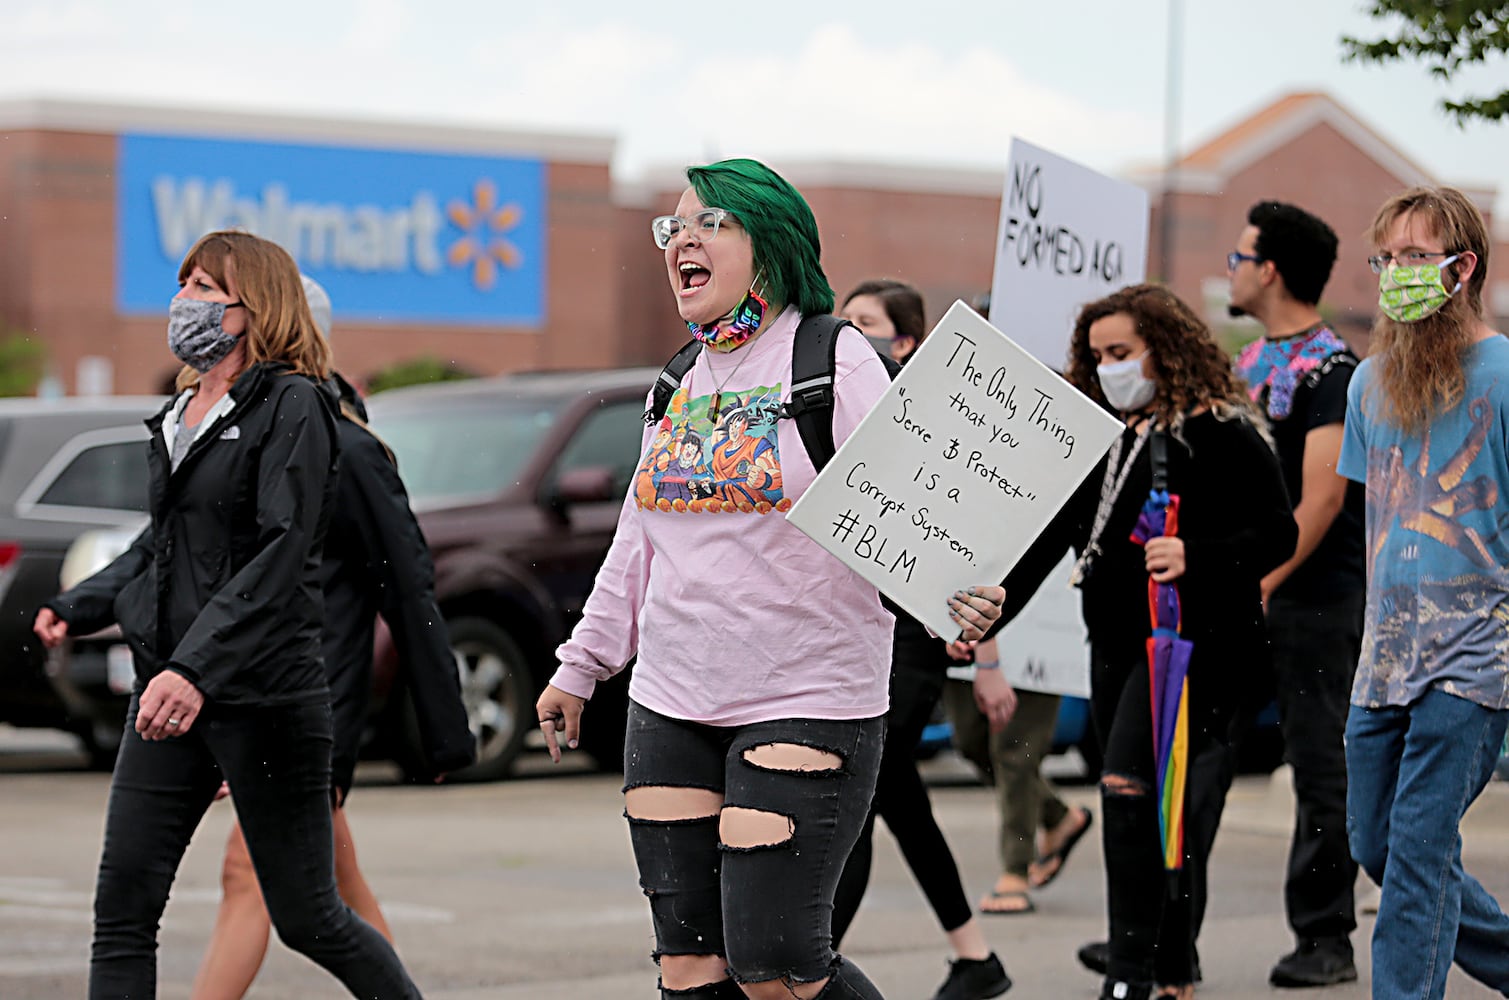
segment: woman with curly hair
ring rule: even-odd
[[[1081,553],[1077,573],[1091,648],[1091,715],[1104,752],[1101,792],[1110,933],[1109,965],[1101,996],[1121,1000],[1193,996],[1192,888],[1203,877],[1228,781],[1223,750],[1252,674],[1262,668],[1266,650],[1259,581],[1293,552],[1297,533],[1278,465],[1261,418],[1209,330],[1187,305],[1162,286],[1137,285],[1085,306],[1074,325],[1066,377],[1074,386],[1121,415],[1126,427],[1105,461],[1042,535],[1006,582],[1008,602],[1003,621],[1022,606],[1070,545]],[[1171,876],[1164,871],[1147,664],[1149,578],[1159,583],[1178,582],[1182,601],[1181,635],[1194,645],[1188,675],[1190,776],[1186,788],[1183,865]],[[1132,541],[1133,530],[1153,482],[1153,454],[1165,454],[1167,489],[1180,497],[1178,536]]]

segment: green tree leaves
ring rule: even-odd
[[[1368,40],[1345,36],[1341,40],[1346,59],[1371,63],[1384,63],[1405,59],[1421,61],[1436,77],[1450,82],[1460,69],[1485,63],[1490,57],[1509,53],[1509,0],[1375,0],[1368,12],[1376,20],[1389,22],[1393,29],[1382,38]],[[1495,94],[1471,95],[1459,101],[1443,99],[1442,108],[1462,126],[1473,120],[1495,121],[1509,117],[1509,88]]]

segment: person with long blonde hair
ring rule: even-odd
[[[156,933],[178,865],[197,825],[224,780],[236,802],[246,842],[274,926],[285,943],[326,968],[356,997],[416,998],[420,995],[389,943],[343,903],[336,890],[331,811],[331,707],[321,653],[323,614],[319,561],[336,487],[335,402],[321,386],[330,375],[328,346],[315,326],[292,257],[269,241],[242,232],[216,232],[199,239],[183,260],[168,322],[168,347],[183,364],[177,396],[149,420],[150,522],[123,556],[41,608],[33,628],[47,646],[118,623],[135,659],[136,680],[112,783],[96,890],[89,995],[95,1000],[156,996]]]
[[[1370,352],[1351,383],[1338,472],[1366,485],[1367,585],[1362,649],[1346,724],[1347,824],[1353,858],[1382,889],[1371,945],[1373,997],[1440,1000],[1453,961],[1491,988],[1509,996],[1509,915],[1462,865],[1459,821],[1490,780],[1509,722],[1509,541],[1501,514],[1509,481],[1509,342],[1484,319],[1483,302],[1490,243],[1483,217],[1464,193],[1452,188],[1414,188],[1390,199],[1379,209],[1369,234],[1371,268],[1379,275],[1379,309]]]

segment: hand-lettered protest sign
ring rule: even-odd
[[[961,629],[949,616],[948,595],[970,586],[998,584],[1119,434],[1121,424],[963,304],[956,302],[909,360],[905,369],[788,514],[789,521],[879,588],[907,612],[946,638],[957,638]]]
[[[989,318],[1032,354],[1054,370],[1062,370],[1075,317],[1085,303],[1145,279],[1149,200],[1141,188],[1106,176],[1014,138],[1002,200]]]

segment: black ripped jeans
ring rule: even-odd
[[[338,894],[335,882],[330,802],[331,712],[327,702],[271,707],[207,706],[187,734],[163,741],[145,742],[134,729],[138,705],[133,695],[111,786],[97,886],[89,995],[94,1000],[156,997],[156,934],[179,862],[223,778],[228,782],[270,917],[281,939],[337,977],[355,997],[402,1000],[421,997],[389,943],[348,908]]]
[[[718,817],[668,821],[628,820],[642,888],[650,902],[657,942],[655,955],[722,955],[737,982],[811,982],[833,977],[820,995],[825,1000],[880,1000],[881,995],[856,967],[836,955],[831,946],[832,905],[841,871],[865,822],[875,785],[884,735],[884,718],[845,721],[786,719],[725,728],[673,719],[631,702],[625,752],[625,791],[641,787],[692,788],[720,792],[726,806],[773,812],[790,819],[791,837],[768,846],[731,849],[720,842]],[[780,770],[754,765],[743,757],[747,750],[776,744],[795,745],[833,753],[842,761],[836,769],[809,771]],[[707,998],[740,996],[736,987],[727,981],[687,991],[662,991],[665,996]]]
[[[1183,864],[1175,873],[1164,870],[1150,704],[1151,692],[1146,655],[1119,649],[1115,655],[1091,643],[1092,717],[1104,751],[1101,791],[1109,930],[1109,978],[1126,982],[1183,985],[1194,982],[1194,948],[1204,910],[1208,863],[1235,768],[1229,740],[1240,704],[1240,689],[1232,679],[1200,668],[1226,665],[1197,659],[1190,670],[1188,768],[1185,795]],[[1105,779],[1117,780],[1118,788],[1107,787]]]

